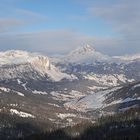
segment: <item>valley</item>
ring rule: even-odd
[[[4,52],[0,52],[0,117],[5,119],[0,119],[0,138],[8,139],[8,137],[15,138],[21,138],[38,132],[54,130],[77,125],[86,122],[91,122],[93,125],[100,117],[113,115],[124,112],[130,109],[139,109],[140,105],[140,59],[138,54],[134,57],[127,56],[127,57],[119,56],[111,57],[98,52],[88,45],[86,45],[71,52],[67,55],[59,57],[49,57],[39,54],[16,50],[13,50]],[[23,125],[30,125],[28,129]]]

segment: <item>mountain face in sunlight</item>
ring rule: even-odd
[[[127,57],[132,59],[124,59],[126,56],[110,57],[97,51],[88,45],[77,49],[64,56],[54,58],[35,53],[25,52],[27,51],[13,50],[4,52],[0,52],[0,99],[1,97],[0,106],[0,117],[4,115],[6,119],[6,123],[0,120],[1,131],[0,137],[3,137],[5,130],[7,134],[4,138],[8,139],[8,135],[14,138],[18,134],[20,138],[31,134],[31,129],[33,133],[47,131],[51,129],[61,128],[70,126],[74,126],[83,122],[95,122],[102,116],[114,115],[121,112],[124,112],[130,109],[137,109],[140,105],[140,75],[139,71],[140,67],[140,60],[138,55],[132,57],[128,55]],[[22,123],[24,122],[30,126],[29,130],[25,129]],[[19,123],[21,126],[17,126]]]
[[[140,0],[1,0],[0,3],[0,92],[0,140],[92,140],[140,140],[140,27]]]

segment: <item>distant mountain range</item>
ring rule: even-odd
[[[36,53],[30,53],[25,51],[13,50],[4,52],[0,52],[0,115],[10,116],[16,118],[15,123],[10,123],[7,119],[6,125],[1,119],[0,122],[0,138],[4,130],[9,127],[9,123],[12,129],[15,125],[17,120],[20,119],[31,123],[38,122],[43,123],[42,127],[44,126],[58,127],[62,127],[79,123],[85,120],[96,121],[96,119],[103,115],[107,115],[114,114],[118,112],[121,112],[130,108],[135,108],[140,106],[140,55],[138,54],[130,56],[115,56],[111,57],[98,52],[88,45],[77,49],[64,56],[58,57],[60,58],[49,57]],[[19,131],[14,129],[13,131]]]

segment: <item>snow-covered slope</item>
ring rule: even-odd
[[[129,61],[130,62],[131,61],[140,60],[140,54],[132,54],[134,55],[129,55],[119,56],[115,56],[112,58],[120,59],[120,60],[128,62]]]
[[[103,90],[99,92],[97,92],[87,95],[86,96],[79,99],[78,100],[76,99],[66,103],[65,104],[64,106],[67,108],[69,108],[80,111],[85,112],[94,110],[98,110],[96,109],[103,111],[112,112],[120,111],[124,110],[129,107],[135,107],[140,105],[140,85],[139,83],[136,83],[128,85],[122,87],[120,86],[110,89]]]
[[[37,74],[37,77],[44,77],[46,76],[50,78],[50,80],[59,81],[63,79],[67,79],[71,80],[75,78],[73,75],[69,75],[65,73],[62,73],[60,70],[50,63],[49,59],[47,56],[43,56],[39,54],[26,52],[24,51],[14,50],[10,50],[12,51],[0,52],[0,79],[7,79],[18,78],[18,77],[22,78],[22,75],[26,73],[26,76],[30,78],[34,78],[33,77],[32,73]],[[35,76],[34,79],[36,78]]]
[[[100,92],[90,94],[80,99],[71,101],[72,102],[67,102],[64,106],[67,108],[69,108],[84,112],[88,111],[89,110],[94,110],[102,108],[104,106],[103,101],[104,103],[106,94],[111,93],[114,91],[115,91],[121,88],[122,87],[116,87],[118,88],[114,88],[110,90],[107,89],[107,90],[100,91]]]
[[[84,77],[85,79],[94,81],[98,84],[105,86],[110,86],[110,87],[119,85],[121,83],[126,83],[136,81],[133,79],[125,78],[127,77],[123,74],[97,74],[92,73],[84,75]]]
[[[64,57],[63,60],[67,61],[65,62],[74,63],[88,63],[101,62],[99,61],[103,62],[107,62],[111,60],[111,57],[108,56],[96,51],[95,49],[88,45],[82,47],[75,49],[77,50],[74,50]]]

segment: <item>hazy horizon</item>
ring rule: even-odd
[[[118,55],[135,54],[140,52],[140,31],[139,27],[140,23],[140,1],[138,0],[130,1],[132,0],[121,0],[115,1],[111,0],[107,0],[103,2],[102,0],[71,0],[73,1],[65,0],[59,0],[61,1],[53,0],[31,0],[27,1],[23,0],[20,1],[16,0],[2,0],[0,5],[1,9],[0,18],[0,51],[13,50],[24,50],[34,52],[39,52],[44,54],[53,55],[59,54],[57,55],[65,54],[85,44],[89,44],[90,45],[100,52],[111,56]]]

